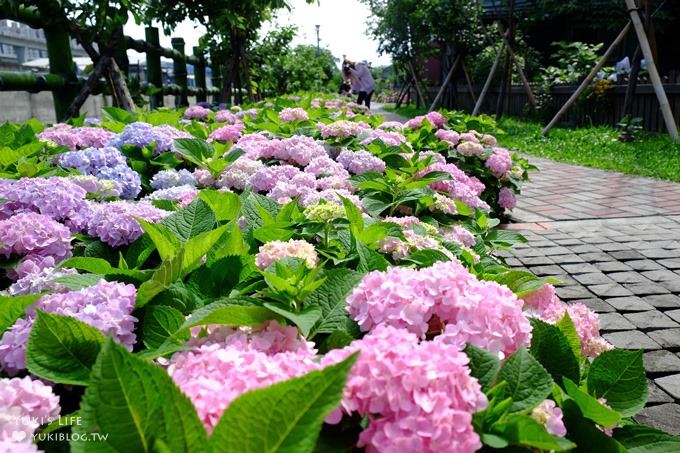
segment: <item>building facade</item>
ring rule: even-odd
[[[25,63],[43,58],[47,58],[47,51],[45,35],[42,29],[34,29],[24,24],[8,20],[0,20],[0,71],[25,71],[31,69],[23,66]],[[86,52],[72,39],[71,44],[72,53],[74,57],[87,57]]]

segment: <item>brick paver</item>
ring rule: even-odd
[[[514,223],[504,226],[522,232],[530,241],[513,252],[509,265],[528,269],[540,276],[554,276],[564,281],[557,289],[558,295],[568,303],[583,303],[600,314],[601,330],[604,337],[617,347],[645,350],[644,361],[650,384],[650,395],[646,407],[636,418],[640,421],[680,435],[680,184],[564,164],[542,159],[530,158],[542,171],[532,175],[532,181],[523,189],[513,216]]]

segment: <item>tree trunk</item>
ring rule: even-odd
[[[61,121],[65,122],[69,119],[78,116],[79,111],[89,96],[95,89],[99,80],[108,69],[110,65],[111,58],[106,56],[99,58],[99,59],[92,72],[78,94],[70,105]]]
[[[123,109],[129,111],[134,111],[136,107],[130,93],[126,83],[124,74],[122,73],[115,60],[112,57],[108,70],[108,79],[114,93],[114,99],[116,99],[118,106]]]

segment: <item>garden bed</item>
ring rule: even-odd
[[[474,451],[484,447],[563,451],[586,445],[605,449],[678,448],[679,440],[629,419],[646,403],[647,387],[640,351],[613,350],[599,335],[597,316],[581,304],[565,305],[556,297],[552,280],[509,269],[497,253],[525,239],[515,232],[495,229],[505,209],[511,209],[532,165],[498,145],[487,120],[434,112],[402,123],[384,122],[355,105],[311,96],[277,99],[245,110],[194,107],[140,114],[107,108],[103,122],[79,118],[70,125],[43,126],[37,122],[1,126],[0,238],[5,272],[1,299],[0,406],[11,415],[0,423],[0,444],[14,451],[99,449],[139,451],[353,451]]]

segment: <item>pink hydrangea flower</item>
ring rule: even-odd
[[[401,134],[397,132],[387,132],[380,129],[376,129],[371,131],[369,135],[365,139],[361,141],[361,145],[368,145],[377,140],[382,141],[385,145],[392,146],[399,146],[407,142],[406,137]]]
[[[184,115],[184,119],[203,119],[207,118],[210,114],[211,110],[202,106],[198,105],[193,106],[189,107],[185,110]]]
[[[279,118],[282,122],[286,122],[301,121],[309,119],[307,112],[302,108],[284,108],[279,114]]]
[[[54,259],[52,263],[61,261],[66,258],[71,256],[71,243],[73,239],[68,228],[47,216],[33,213],[20,213],[0,222],[0,253],[8,257],[12,255],[50,257]]]
[[[50,422],[58,418],[60,412],[59,397],[53,393],[52,388],[39,380],[34,380],[29,377],[21,378],[0,378],[0,451],[7,452],[37,451],[33,442],[32,436],[39,426]]]
[[[46,295],[28,309],[26,319],[20,318],[10,329],[5,332],[0,341],[0,365],[8,374],[14,374],[26,367],[25,352],[29,334],[35,320],[36,314],[35,309],[66,316],[70,316],[97,328],[106,335],[110,335],[131,351],[136,338],[134,330],[137,319],[131,315],[135,305],[136,289],[133,285],[127,285],[116,282],[107,282],[102,280],[95,285],[78,291]]]
[[[207,141],[210,142],[214,141],[229,142],[236,143],[241,136],[242,132],[245,127],[243,123],[234,123],[236,124],[223,126],[213,131],[209,136]]]
[[[511,210],[516,207],[516,199],[514,193],[509,189],[505,187],[502,187],[499,192],[498,199],[499,206],[505,209]]]
[[[369,130],[370,126],[362,122],[355,122],[344,120],[340,120],[327,125],[320,123],[317,125],[323,139],[334,138],[342,138],[359,135],[361,132]]]
[[[318,257],[313,245],[303,240],[290,240],[288,241],[272,241],[260,246],[259,250],[255,258],[255,263],[257,267],[263,270],[267,268],[274,263],[285,258],[298,258],[304,261],[306,265],[309,269],[316,267]]]
[[[494,282],[479,281],[456,261],[440,262],[429,268],[418,270],[403,268],[391,268],[384,272],[375,271],[368,274],[347,298],[350,317],[356,321],[362,330],[369,331],[380,325],[388,325],[408,330],[422,338],[430,330],[430,323],[434,317],[446,325],[444,332],[437,339],[463,347],[468,342],[503,355],[513,354],[520,346],[529,344],[531,327],[523,313],[521,303],[509,289]]]
[[[457,145],[456,149],[461,155],[466,156],[481,156],[484,150],[484,148],[481,144],[469,141],[465,141]]]
[[[273,321],[255,329],[245,329],[235,330],[223,327],[212,330],[207,337],[193,340],[188,343],[191,349],[174,355],[169,364],[168,373],[181,390],[191,399],[201,420],[209,431],[213,429],[224,411],[234,399],[246,392],[271,385],[275,383],[305,374],[317,368],[318,364],[314,361],[315,351],[311,345],[298,337],[297,329],[293,327],[284,327]]]
[[[37,137],[41,140],[54,142],[59,145],[67,147],[72,150],[90,148],[88,147],[103,148],[108,143],[115,134],[105,129],[97,127],[75,127],[65,124],[59,123],[43,130]]]
[[[274,165],[272,166],[266,166],[259,169],[248,179],[248,184],[255,192],[267,192],[273,189],[277,182],[290,180],[297,175],[301,174],[303,172],[296,167],[289,165]]]
[[[196,181],[197,187],[211,187],[215,182],[209,170],[198,168],[194,170],[193,175]]]
[[[567,431],[563,421],[563,414],[560,408],[556,406],[553,400],[546,399],[540,404],[532,410],[530,416],[545,426],[547,431],[551,434],[562,437],[566,435]]]
[[[376,156],[367,151],[358,151],[342,150],[336,159],[338,163],[342,164],[345,169],[354,174],[362,174],[368,172],[375,172],[382,173],[385,169],[386,165],[384,161]]]
[[[215,122],[226,123],[233,124],[239,121],[235,114],[228,110],[221,110],[216,113],[215,118]]]
[[[470,177],[457,167],[456,165],[447,163],[434,163],[424,170],[418,175],[422,176],[433,171],[438,171],[445,172],[451,175],[451,179],[437,182],[430,184],[432,189],[448,193],[451,198],[458,200],[473,208],[477,207],[481,209],[488,210],[489,206],[479,198],[485,187],[476,177]]]
[[[494,148],[493,154],[487,159],[485,165],[491,172],[494,176],[500,179],[505,178],[511,170],[512,166],[512,159],[508,150],[503,148]]]
[[[360,340],[353,341],[348,347],[331,351],[322,358],[322,365],[337,363],[355,351],[361,351],[358,360],[350,372],[343,397],[341,408],[344,413],[356,413],[369,419],[369,426],[360,435],[358,447],[365,447],[367,452],[394,451],[438,452],[443,451],[472,452],[481,447],[481,442],[472,425],[472,413],[485,409],[487,401],[476,379],[470,377],[467,356],[455,346],[439,342],[419,342],[415,334],[394,327],[380,326]],[[338,422],[342,413],[338,411],[326,421]]]
[[[399,131],[403,130],[404,126],[404,124],[400,122],[396,121],[387,121],[382,123],[377,127],[380,129],[395,129],[393,130]]]
[[[217,187],[234,188],[240,190],[245,190],[248,185],[249,179],[259,170],[264,168],[264,164],[257,160],[250,159],[243,155],[225,169],[216,184]]]
[[[435,136],[441,140],[448,143],[449,147],[453,147],[457,145],[460,140],[460,136],[457,132],[449,130],[444,129],[440,129],[435,132]]]
[[[483,134],[479,139],[482,144],[493,147],[497,146],[497,141],[495,137],[491,135],[487,134]]]
[[[473,234],[462,226],[456,225],[456,226],[444,228],[440,229],[439,233],[445,241],[449,242],[456,243],[463,245],[467,247],[471,247],[475,245],[476,239]]]

